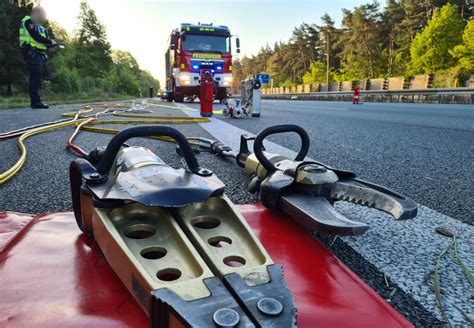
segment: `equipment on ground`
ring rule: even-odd
[[[241,104],[240,100],[236,99],[224,99],[223,103],[224,103],[225,107],[223,108],[222,113],[224,116],[228,116],[232,118],[242,118],[242,116],[244,116],[248,117],[249,113],[245,107],[239,105]]]
[[[228,116],[232,118],[240,118],[244,116],[260,117],[261,113],[261,81],[257,78],[253,78],[242,81],[241,90],[241,100],[235,100],[227,99],[223,100],[225,107],[223,110],[223,115]]]
[[[192,97],[199,96],[200,78],[200,70],[210,70],[214,75],[214,80],[217,86],[216,92],[216,99],[221,101],[227,97],[228,91],[232,84],[232,61],[231,40],[232,36],[228,27],[224,26],[214,26],[211,24],[200,24],[196,25],[183,23],[180,28],[172,31],[169,41],[169,46],[165,55],[166,88],[168,101],[183,102],[185,97]],[[240,52],[240,42],[237,37],[236,42],[237,52]]]
[[[202,70],[200,74],[200,96],[199,94],[200,102],[200,113],[202,117],[211,117],[213,114],[214,90],[214,80],[213,73],[209,70]]]
[[[353,172],[333,168],[319,162],[305,159],[309,149],[309,136],[303,128],[295,125],[280,125],[270,127],[263,130],[256,136],[241,135],[240,152],[236,158],[238,165],[244,168],[249,173],[255,175],[248,188],[249,192],[258,192],[262,204],[271,209],[280,209],[311,230],[336,235],[360,235],[368,230],[369,226],[364,223],[353,221],[338,213],[333,206],[334,201],[342,200],[365,206],[372,207],[392,215],[394,219],[401,220],[414,218],[417,213],[417,204],[412,200],[400,194],[386,188],[357,178]],[[269,135],[293,132],[299,135],[301,142],[301,148],[294,160],[281,155],[269,153],[264,150],[263,141]],[[249,152],[248,145],[249,140],[254,140],[253,153]]]
[[[239,154],[234,154],[230,148],[219,142],[208,140],[206,145],[200,137],[200,146],[207,149],[218,156],[235,158],[238,165],[246,170],[247,174],[255,176],[248,186],[248,191],[253,193],[258,192],[262,204],[270,209],[282,211],[310,230],[332,235],[360,235],[366,232],[369,228],[367,224],[351,220],[336,211],[333,205],[337,201],[342,200],[384,211],[397,220],[404,220],[414,218],[417,214],[417,204],[405,196],[384,187],[357,178],[353,172],[337,169],[313,160],[305,160],[309,147],[309,136],[303,128],[295,125],[279,125],[264,129],[257,136],[247,135],[241,135]],[[293,132],[298,134],[301,140],[301,148],[294,161],[282,155],[267,152],[263,146],[264,139],[270,135]],[[248,141],[254,141],[253,154],[249,149]]]
[[[261,81],[257,78],[253,78],[251,79],[247,79],[243,81],[241,86],[242,104],[243,104],[242,108],[244,108],[250,113],[252,117],[259,117],[261,113]]]
[[[152,126],[131,128],[118,133],[105,149],[96,149],[86,158],[75,159],[70,166],[70,175],[74,214],[81,230],[95,240],[110,265],[150,318],[152,327],[296,327],[296,311],[292,296],[283,278],[282,267],[274,263],[237,209],[224,194],[224,185],[213,172],[200,166],[186,138],[177,130],[170,127]],[[188,168],[175,169],[167,165],[151,150],[141,147],[125,147],[125,142],[131,138],[151,136],[173,138],[178,145]]]

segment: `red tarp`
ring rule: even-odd
[[[94,243],[79,231],[72,213],[60,213],[47,215],[31,216],[15,213],[0,213],[0,326],[22,327],[145,327],[149,325],[147,317],[108,265]],[[286,280],[296,302],[298,327],[413,327],[339,260],[300,226],[289,219],[271,213],[259,204],[238,206],[275,263],[283,265]]]

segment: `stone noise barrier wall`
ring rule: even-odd
[[[357,81],[348,81],[340,82],[320,83],[316,85],[300,85],[288,87],[262,87],[262,93],[264,98],[321,100],[348,101],[352,100],[352,94],[355,86],[360,85],[362,101],[395,102],[417,102],[440,103],[457,103],[474,104],[474,75],[468,76],[462,79],[457,79],[453,74],[431,74],[429,75],[419,75],[407,78],[403,77],[395,77],[372,79]]]

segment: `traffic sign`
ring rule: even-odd
[[[262,84],[268,84],[270,81],[270,75],[268,74],[256,74],[256,78],[260,80]]]

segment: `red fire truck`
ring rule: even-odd
[[[214,26],[211,24],[200,24],[196,25],[183,23],[180,28],[173,30],[170,36],[169,43],[169,47],[165,55],[166,87],[165,98],[169,101],[183,102],[185,97],[194,97],[199,95],[200,77],[201,70],[207,70],[213,73],[215,85],[215,98],[221,101],[227,97],[228,91],[232,84],[232,69],[231,34],[228,27],[224,26]],[[236,37],[236,43],[237,53],[240,53],[240,41]]]

